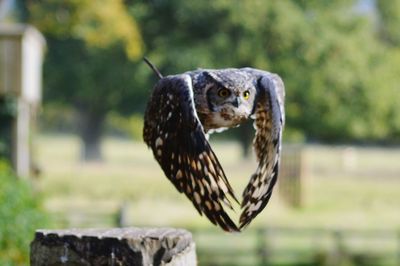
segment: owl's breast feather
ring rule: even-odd
[[[206,131],[214,129],[225,128],[235,127],[246,120],[247,119],[246,115],[241,115],[236,113],[230,108],[222,108],[220,111],[216,112],[210,112],[206,115],[200,115],[200,119],[202,120],[203,126],[205,130]]]

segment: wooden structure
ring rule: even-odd
[[[200,265],[288,265],[369,265],[400,265],[400,231],[388,229],[342,229],[325,228],[272,227],[252,228],[251,227],[241,234],[225,234],[215,230],[193,231],[193,236],[197,243],[196,248]],[[245,233],[246,241],[242,241]]]
[[[301,145],[284,145],[282,151],[281,164],[280,168],[280,172],[278,184],[278,188],[279,194],[283,201],[290,206],[297,208],[304,206],[305,202],[306,164],[305,148]]]
[[[197,265],[195,245],[192,239],[192,235],[187,231],[179,229],[161,228],[115,228],[111,229],[81,229],[59,230],[40,230],[36,232],[35,238],[31,245],[31,266],[60,265],[100,265],[155,266],[159,265],[178,266],[193,266]]]
[[[19,176],[26,177],[30,175],[32,167],[32,147],[31,142],[32,130],[35,123],[36,113],[41,101],[42,71],[43,54],[45,47],[45,40],[41,34],[34,28],[28,25],[18,24],[0,24],[0,110],[4,110],[1,118],[0,136],[5,144],[5,156],[11,160],[13,167]],[[4,112],[6,105],[11,106],[15,106],[13,111]]]

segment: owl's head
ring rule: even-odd
[[[208,80],[206,95],[210,111],[218,113],[223,112],[234,117],[247,118],[252,114],[256,95],[256,88],[252,81],[251,77],[246,74],[235,69],[228,69],[224,70],[217,70],[205,72]]]

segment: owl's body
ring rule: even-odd
[[[277,178],[279,164],[282,130],[284,122],[284,86],[279,76],[268,72],[250,68],[232,69],[211,70],[203,69],[163,78],[157,84],[154,89],[146,111],[144,131],[144,140],[152,149],[155,157],[166,175],[180,192],[184,193],[193,203],[200,214],[204,213],[210,221],[220,226],[227,231],[237,231],[247,225],[266,206]],[[221,203],[232,209],[228,194],[232,200],[237,200],[221,166],[207,141],[206,134],[237,126],[250,118],[254,118],[256,131],[254,146],[259,164],[243,194],[242,206],[243,210],[238,228],[225,212]]]

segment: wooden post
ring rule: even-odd
[[[334,243],[334,250],[330,259],[331,260],[329,265],[339,265],[343,263],[347,258],[347,254],[345,245],[344,240],[344,233],[339,230],[335,230],[333,231],[332,231]]]
[[[281,162],[278,185],[278,191],[281,197],[285,203],[292,207],[297,208],[303,207],[305,204],[305,181],[306,177],[305,160],[304,147],[297,145],[284,145],[283,148]]]
[[[106,265],[115,266],[119,265],[148,266],[164,265],[175,266],[193,266],[197,265],[195,249],[195,245],[192,239],[192,235],[187,230],[166,228],[114,228],[112,229],[81,229],[59,230],[40,230],[36,232],[35,238],[31,244],[31,251],[30,258],[31,266],[62,265]]]
[[[260,266],[267,265],[268,261],[269,250],[268,249],[268,244],[266,240],[267,236],[267,229],[265,228],[260,228],[255,231],[256,235],[257,243],[257,255],[259,258],[259,264]]]
[[[400,230],[398,230],[397,233],[397,241],[398,245],[397,249],[398,247],[397,252],[397,265],[400,265]]]
[[[41,101],[42,65],[45,46],[45,39],[36,29],[28,25],[20,24],[0,24],[0,97],[7,97],[15,100],[17,112],[13,118],[11,138],[9,145],[11,161],[14,169],[19,177],[29,177],[35,168],[35,163],[32,157],[32,133],[34,129],[35,119]]]

